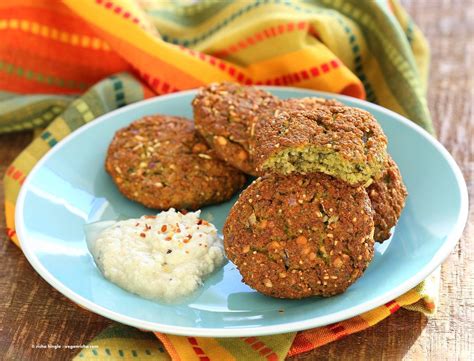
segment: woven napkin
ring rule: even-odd
[[[7,233],[18,246],[14,222],[15,201],[25,177],[40,158],[60,140],[76,129],[109,111],[149,97],[197,87],[213,81],[230,81],[256,85],[284,85],[328,91],[365,99],[396,111],[433,133],[425,96],[428,65],[428,48],[423,36],[397,1],[322,0],[316,1],[262,0],[228,2],[212,0],[197,1],[66,0],[59,2],[44,0],[4,0],[0,4],[0,133],[34,129],[38,135],[7,169],[4,180]],[[148,333],[117,324],[106,330],[91,342],[91,348],[84,349],[77,355],[78,359],[134,359],[215,360],[234,359],[276,360],[303,352],[372,326],[402,307],[429,314],[435,311],[439,282],[436,272],[417,287],[383,306],[343,322],[302,332],[271,336],[221,339],[186,337]]]
[[[196,360],[204,361],[209,360],[219,361],[223,360],[270,361],[283,360],[287,356],[292,356],[305,352],[363,330],[376,324],[392,314],[402,307],[429,315],[433,314],[437,300],[432,297],[438,294],[439,272],[435,272],[421,284],[398,298],[378,308],[341,322],[296,333],[295,332],[270,336],[231,338],[213,338],[176,336],[159,333],[154,333],[159,342],[147,332],[142,332],[127,326],[117,324],[109,327],[88,344],[94,348],[82,350],[73,360],[99,360],[128,359],[133,360],[140,359],[181,361]]]

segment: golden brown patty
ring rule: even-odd
[[[386,169],[380,178],[374,181],[367,189],[374,212],[374,218],[375,230],[374,239],[378,242],[382,242],[389,238],[391,234],[391,229],[397,223],[405,204],[405,200],[408,194],[399,170],[393,159],[389,156]]]
[[[246,284],[260,292],[273,297],[296,299],[315,295],[330,296],[343,292],[362,275],[373,256],[373,238],[374,226],[369,198],[363,187],[352,187],[343,182],[320,173],[315,173],[307,176],[292,174],[287,176],[269,175],[259,178],[241,193],[240,197],[231,210],[224,226],[224,244],[227,257],[237,266]]]
[[[326,99],[315,97],[305,97],[303,98],[291,98],[283,100],[281,107],[286,111],[292,111],[290,110],[296,111],[300,110],[301,111],[309,111],[321,108],[333,106],[345,106],[338,101],[334,99]]]
[[[210,146],[215,150],[217,155],[223,160],[246,173],[255,175],[255,168],[249,150],[254,125],[259,118],[267,119],[280,101],[268,92],[252,87],[225,82],[226,83],[214,83],[201,89],[192,103],[196,128],[205,138]]]
[[[258,162],[255,157],[256,149],[260,147],[257,143],[261,141],[259,134],[262,130],[262,124],[264,124],[279,116],[282,112],[303,111],[310,111],[333,106],[343,106],[343,104],[334,99],[326,99],[314,97],[306,97],[302,98],[292,98],[280,100],[278,103],[272,102],[267,105],[272,108],[265,111],[266,117],[259,117],[257,122],[253,125],[254,128],[249,139],[249,153],[253,163],[252,165],[257,174],[259,171],[256,165]],[[261,175],[266,172],[260,172]]]
[[[385,166],[387,140],[376,120],[371,114],[361,109],[343,106],[338,106],[336,101],[336,105],[321,106],[310,111],[304,110],[282,110],[270,121],[257,123],[255,132],[256,136],[256,145],[254,155],[255,163],[260,174],[272,172],[286,174],[294,172],[305,173],[322,172],[343,180],[354,185],[363,184],[380,175]]]
[[[267,121],[283,110],[311,110],[317,108],[329,106],[343,106],[337,100],[327,100],[319,98],[305,98],[281,100],[265,91],[251,86],[244,86],[234,83],[224,82],[222,83],[214,83],[200,89],[192,104],[197,129],[206,139],[209,144],[217,153],[219,157],[235,167],[251,175],[257,175],[253,157],[253,150],[255,146],[255,126],[259,120]]]
[[[225,201],[244,185],[246,177],[241,172],[218,159],[202,137],[195,131],[193,122],[185,118],[161,115],[143,117],[117,132],[109,147],[105,166],[120,191],[128,198],[151,208],[160,209],[178,208],[195,210],[205,205]]]

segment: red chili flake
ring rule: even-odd
[[[178,226],[175,231],[177,233],[181,233],[181,230],[179,226]]]
[[[167,241],[171,241],[172,237],[169,236],[164,239]]]
[[[167,228],[167,225],[162,225],[161,230],[161,232],[166,232]]]
[[[156,216],[154,215],[145,215],[144,218],[149,219],[156,219]]]
[[[203,221],[202,219],[198,219],[200,220],[196,223],[199,225],[200,225],[204,222]]]
[[[140,233],[140,237],[145,238],[146,236],[146,234],[144,233]]]
[[[210,225],[208,224],[210,223],[205,220],[203,220],[202,223],[203,224],[206,226]]]

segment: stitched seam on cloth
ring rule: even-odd
[[[340,67],[341,62],[336,58],[328,62],[323,63],[311,68],[295,72],[282,75],[275,78],[262,81],[255,82],[256,85],[288,85],[300,82],[307,80],[318,77]]]
[[[61,87],[67,89],[74,89],[85,90],[88,86],[88,84],[81,82],[77,82],[73,80],[67,80],[50,75],[47,75],[17,66],[11,63],[6,62],[0,59],[0,71],[5,73],[11,76],[17,76],[27,81],[31,81],[41,83],[45,83],[48,85]]]
[[[125,19],[129,20],[135,24],[140,24],[140,21],[138,17],[134,16],[131,12],[127,11],[123,12],[123,8],[119,5],[115,5],[112,1],[96,0],[95,2],[100,5],[102,5],[107,9],[114,12],[115,14],[120,15]]]
[[[257,45],[269,39],[295,31],[302,31],[304,32],[309,31],[310,34],[318,36],[317,32],[309,21],[304,21],[296,22],[292,21],[283,23],[263,29],[263,30],[256,32],[242,40],[234,43],[221,50],[216,51],[210,54],[216,57],[226,57],[230,55],[246,49],[249,47]]]
[[[143,71],[137,68],[132,66],[132,68],[140,77],[142,79],[154,89],[154,90],[160,94],[166,94],[176,92],[180,90],[179,88],[171,86],[170,83],[167,82],[155,76],[151,76],[150,74]]]
[[[0,20],[0,30],[13,30],[20,31],[66,44],[95,50],[110,51],[109,45],[104,41],[99,38],[87,35],[70,32],[34,21],[27,20],[27,19],[16,18],[14,19],[8,19]]]
[[[196,338],[194,337],[186,337],[187,340],[191,346],[196,355],[200,360],[201,361],[210,361],[210,359],[206,354],[202,347],[200,347]]]
[[[266,358],[269,361],[279,360],[278,359],[278,357],[276,353],[262,341],[257,337],[240,337],[242,338],[238,338],[243,341],[250,346],[250,348],[261,356]]]
[[[194,45],[208,38],[221,29],[230,23],[238,18],[263,4],[267,2],[266,0],[262,2],[257,0],[253,3],[247,5],[238,10],[204,33],[199,36],[193,38],[185,39],[181,39],[171,36],[167,34],[161,34],[163,40],[175,44],[179,44],[188,46],[190,45]],[[275,0],[273,1],[279,1]]]
[[[168,22],[177,24],[184,27],[190,28],[200,26],[205,22],[209,20],[209,14],[212,14],[212,17],[221,17],[220,13],[224,11],[229,6],[233,4],[230,1],[216,0],[211,1],[207,0],[201,0],[185,5],[172,4],[171,8],[166,9],[162,8],[145,8],[145,12],[151,16],[166,19]],[[186,46],[190,44],[182,44]]]

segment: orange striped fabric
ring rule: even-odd
[[[34,129],[44,129],[8,168],[4,179],[7,234],[18,245],[15,229],[15,202],[23,181],[37,161],[69,133],[108,111],[148,97],[196,87],[215,81],[232,81],[251,85],[282,85],[321,90],[363,98],[391,109],[406,116],[433,133],[425,98],[428,50],[424,37],[396,0],[367,1],[347,0],[321,0],[314,2],[299,0],[192,1],[186,0],[1,0],[0,8],[0,133]],[[421,312],[434,312],[438,282],[427,280],[410,292],[370,312],[336,324],[302,332],[264,337],[227,339],[182,337],[156,334],[168,352],[152,353],[160,342],[136,334],[129,328],[120,328],[121,332],[106,332],[95,341],[104,345],[104,351],[82,349],[77,359],[113,359],[112,355],[169,360],[221,360],[226,359],[277,360],[306,351],[371,326],[402,307]]]

